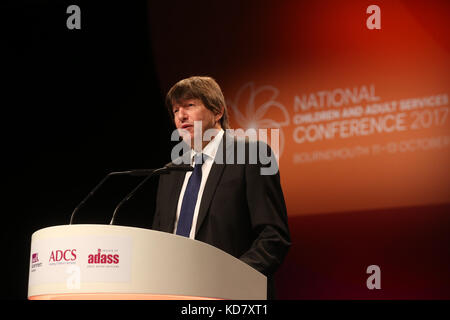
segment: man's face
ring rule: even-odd
[[[200,99],[185,99],[173,104],[172,110],[174,115],[174,121],[177,129],[183,129],[179,134],[186,140],[194,141],[194,139],[200,139],[202,142],[202,148],[210,141],[202,141],[203,134],[206,130],[214,128],[219,129],[221,128],[219,120],[221,115],[216,115],[210,110],[206,108]],[[195,128],[197,129],[194,133],[194,121],[201,121],[201,127]],[[187,133],[189,137],[186,136]]]

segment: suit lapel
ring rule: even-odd
[[[228,156],[234,154],[226,151],[233,147],[233,137],[228,135],[225,133],[217,151],[215,159],[207,179],[205,187],[203,192],[196,226],[195,235],[197,234],[203,222],[209,211],[209,208],[215,192],[219,183],[226,165],[226,163],[232,163],[229,161],[223,161]]]
[[[214,194],[223,172],[225,165],[221,164],[213,163],[203,193],[198,216],[197,221],[195,234],[197,234],[200,227],[208,212],[209,207]]]

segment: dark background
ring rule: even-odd
[[[143,1],[22,1],[0,2],[0,30],[3,56],[1,64],[1,99],[3,178],[1,250],[3,275],[7,279],[2,282],[2,299],[26,299],[27,293],[31,233],[41,228],[68,223],[73,208],[107,172],[136,168],[157,168],[170,161],[170,135],[173,128],[164,106],[164,93],[160,86],[152,53],[147,3]],[[450,265],[450,204],[428,206],[289,217],[293,245],[277,276],[279,298],[291,299],[450,299],[449,269]],[[115,205],[141,179],[133,177],[113,177],[79,213],[74,223],[108,223]],[[151,223],[157,179],[151,181],[123,207],[117,220],[117,224],[149,228]],[[381,290],[368,290],[365,285],[368,275],[363,271],[370,264],[379,264],[382,271]],[[81,30],[68,30],[66,26],[66,9],[71,3],[81,6]],[[243,19],[250,13],[244,10],[238,18]]]
[[[16,1],[1,4],[1,17],[2,51],[7,54],[2,59],[2,153],[4,173],[3,185],[5,189],[2,219],[2,248],[8,281],[1,293],[6,298],[27,298],[29,254],[31,234],[40,228],[68,223],[72,210],[108,172],[139,168],[157,168],[170,161],[170,135],[172,129],[155,76],[149,37],[146,2],[76,1]],[[80,211],[73,223],[108,223],[115,206],[142,178],[134,177],[112,177]],[[117,223],[123,225],[151,227],[156,179],[148,182],[119,212]],[[81,30],[70,30],[66,27],[67,7],[75,3],[81,7]]]

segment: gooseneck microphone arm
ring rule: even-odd
[[[93,196],[93,195],[104,183],[110,176],[117,175],[125,175],[130,174],[131,171],[124,171],[122,172],[113,172],[109,173],[93,188],[90,192],[77,206],[73,211],[71,215],[69,224],[71,225],[75,216],[75,215],[78,211],[85,203],[89,198]]]
[[[89,193],[80,203],[76,206],[71,215],[69,224],[72,225],[73,221],[76,214],[79,210],[86,202],[89,198],[93,196],[96,191],[102,186],[109,177],[117,175],[145,176],[148,176],[118,205],[120,206],[126,201],[133,196],[134,192],[138,189],[152,176],[156,174],[168,173],[171,171],[191,171],[194,169],[190,165],[182,164],[177,164],[170,162],[162,168],[156,169],[140,169],[124,171],[116,172],[111,172],[106,175]],[[113,222],[115,216],[118,209],[117,207],[112,218],[111,222]]]
[[[114,211],[111,220],[109,224],[112,225],[114,224],[117,213],[121,206],[133,196],[139,188],[143,185],[153,176],[157,174],[165,174],[170,172],[171,171],[181,171],[185,172],[189,171],[193,171],[193,167],[189,165],[176,165],[172,163],[170,163],[165,166],[161,168],[153,170],[146,178],[142,181],[129,193],[119,202]]]
[[[114,224],[115,218],[120,207],[133,196],[135,192],[153,176],[160,173],[164,173],[169,170],[165,167],[154,170],[152,173],[151,173],[136,186],[131,192],[126,195],[126,197],[121,200],[116,207],[113,213],[111,220],[109,224],[112,225]]]

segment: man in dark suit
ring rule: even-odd
[[[277,162],[271,150],[265,143],[243,139],[239,139],[224,131],[229,128],[227,111],[222,91],[216,82],[210,77],[192,77],[180,81],[171,88],[167,95],[166,104],[177,128],[186,144],[192,148],[178,160],[195,165],[193,173],[175,172],[160,177],[153,223],[153,229],[186,236],[212,245],[240,259],[268,277],[268,298],[274,298],[273,275],[282,262],[290,246],[290,237],[287,221],[287,214],[277,166],[275,170],[267,170]],[[251,152],[257,153],[256,161],[253,161]]]

